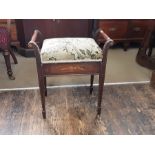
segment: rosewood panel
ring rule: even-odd
[[[95,74],[99,73],[99,68],[100,62],[88,63],[90,62],[85,62],[81,63],[82,62],[78,63],[53,63],[52,65],[50,64],[42,64],[43,66],[43,71],[45,75],[51,75],[51,74],[55,75],[72,74]]]

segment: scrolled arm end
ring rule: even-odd
[[[93,35],[94,38],[96,39],[99,34],[105,41],[105,43],[109,45],[109,47],[113,45],[114,43],[114,42],[104,31],[100,28],[98,29],[97,29],[95,33]]]
[[[29,43],[28,44],[29,49],[30,48],[39,49],[39,47],[37,43],[39,42],[40,45],[42,45],[43,39],[43,37],[40,31],[38,30],[34,30],[34,32]]]
[[[35,42],[31,40],[28,44],[28,47],[32,49],[39,49],[39,47],[36,42]]]

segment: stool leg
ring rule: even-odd
[[[91,75],[90,82],[90,94],[92,94],[93,90],[93,85],[94,79],[94,75]]]
[[[45,89],[45,96],[47,96],[47,81],[46,77],[44,77],[44,81]]]
[[[41,72],[38,73],[39,81],[39,85],[41,98],[42,110],[42,114],[44,119],[46,119],[46,115],[45,102],[45,89],[44,78],[41,74]]]
[[[7,69],[7,72],[9,79],[14,80],[15,80],[15,76],[14,78],[13,74],[10,61],[10,55],[9,51],[3,51],[3,54],[5,61]]]
[[[98,95],[98,101],[97,114],[98,115],[100,116],[101,112],[101,106],[102,100],[102,96],[104,84],[105,74],[104,76],[105,70],[105,68],[103,67],[101,67],[99,75],[99,82]]]

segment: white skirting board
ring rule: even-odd
[[[103,84],[106,86],[113,85],[122,85],[137,84],[146,84],[151,82],[149,81],[140,81],[136,82],[123,82],[111,83],[107,83]],[[47,86],[48,89],[62,88],[66,88],[79,87],[88,87],[91,85],[89,84],[79,84],[77,85],[67,85],[53,86]],[[25,90],[32,90],[39,89],[39,87],[27,87],[23,88],[12,88],[0,89],[0,92],[6,91],[10,91]],[[98,86],[98,84],[94,84],[94,86]]]

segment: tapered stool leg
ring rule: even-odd
[[[105,74],[105,67],[101,67],[99,75],[99,82],[98,95],[98,104],[97,111],[97,115],[100,115],[101,113],[101,108],[102,98],[104,83],[105,77],[104,72]],[[101,66],[103,66],[102,64]]]
[[[46,115],[45,102],[45,90],[44,77],[40,74],[38,75],[39,79],[39,85],[41,98],[42,110],[42,114],[44,119],[46,119]]]
[[[92,94],[93,90],[93,85],[94,79],[94,75],[91,75],[90,82],[90,94]]]
[[[45,96],[47,96],[47,81],[46,77],[44,77],[44,81],[45,89]]]

